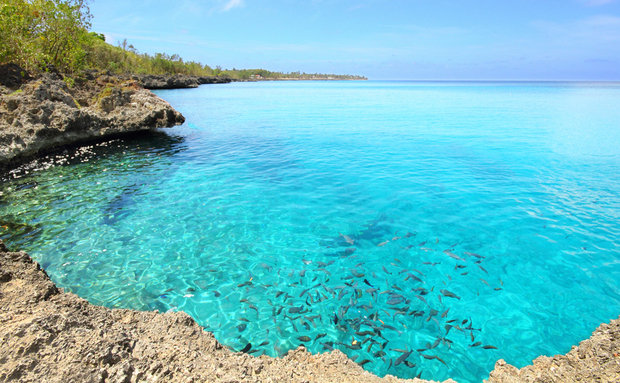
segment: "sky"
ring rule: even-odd
[[[620,0],[292,0],[91,0],[92,30],[105,35],[108,42],[116,45],[125,38],[140,52],[178,54],[185,60],[226,68],[258,68],[287,72],[358,74],[374,79],[447,80],[620,80]]]

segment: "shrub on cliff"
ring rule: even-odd
[[[90,12],[84,0],[0,0],[0,63],[14,62],[26,69],[33,72],[53,67],[63,72],[71,73],[83,67],[85,63],[85,51],[83,47],[85,32],[90,25]]]

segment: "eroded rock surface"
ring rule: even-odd
[[[71,90],[58,75],[47,73],[38,78],[20,85],[17,90],[0,84],[0,168],[56,147],[131,133],[176,125],[184,122],[184,117],[166,102],[140,86],[136,81],[124,81],[112,76],[93,77],[92,81],[76,84]],[[12,78],[11,84],[16,85]]]
[[[575,346],[565,355],[558,355],[551,357],[541,356],[534,360],[532,365],[525,366],[520,370],[502,360],[497,361],[495,367],[486,383],[521,383],[525,382],[548,383],[581,382],[616,383],[620,382],[620,318],[607,323],[601,324],[595,331],[589,339],[580,342],[579,346]]]
[[[65,293],[54,285],[39,265],[24,252],[7,252],[0,241],[0,352],[0,382],[270,382],[399,382],[404,381],[391,376],[380,378],[364,370],[339,351],[313,356],[302,348],[289,352],[285,357],[277,359],[265,356],[255,357],[242,353],[235,353],[218,343],[213,336],[196,324],[192,318],[183,312],[165,314],[106,308],[92,305],[73,294]]]

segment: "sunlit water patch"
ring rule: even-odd
[[[13,248],[24,249],[40,262],[57,284],[99,305],[147,310],[184,310],[233,350],[278,356],[301,345],[316,353],[337,348],[375,374],[475,382],[487,377],[497,358],[522,367],[540,354],[565,353],[602,323],[620,315],[620,196],[620,88],[612,84],[540,84],[361,82],[277,82],[203,86],[198,89],[158,92],[186,116],[187,124],[159,134],[80,148],[62,153],[8,174],[0,187],[0,236]]]

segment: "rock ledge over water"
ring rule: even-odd
[[[126,81],[113,76],[91,74],[86,80],[74,84],[71,88],[57,74],[47,73],[30,81],[26,79],[20,84],[14,72],[19,72],[19,68],[12,67],[7,69],[0,80],[0,168],[6,167],[26,159],[55,148],[87,141],[93,141],[115,136],[177,125],[184,122],[184,117],[166,102],[132,80]]]

